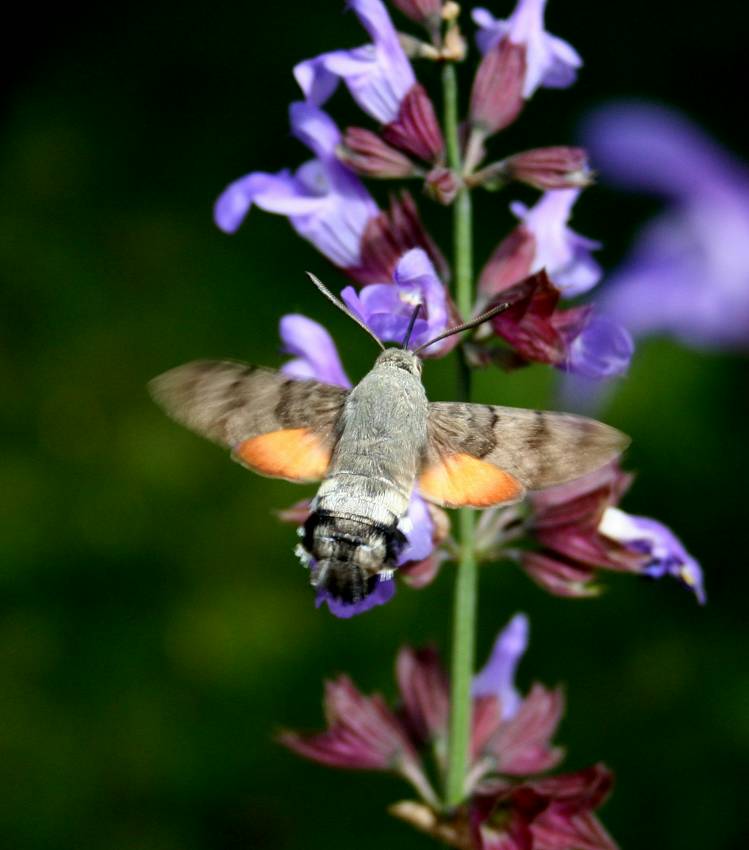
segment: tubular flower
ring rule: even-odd
[[[544,15],[546,0],[519,0],[512,14],[506,19],[496,19],[486,8],[474,8],[472,18],[479,28],[476,39],[480,51],[486,55],[504,40],[523,49],[524,71],[521,88],[523,98],[529,99],[539,87],[566,88],[573,84],[582,61],[579,55],[569,43],[544,31]]]
[[[582,130],[603,180],[628,190],[648,192],[664,197],[668,206],[640,231],[628,256],[610,277],[602,302],[604,309],[637,336],[665,333],[693,347],[746,349],[749,338],[749,170],[678,112],[655,105],[625,102],[604,107],[590,115]]]
[[[404,254],[397,264],[393,276],[393,283],[377,283],[366,286],[357,294],[353,287],[347,287],[340,295],[348,307],[384,341],[402,343],[415,307],[420,304],[422,308],[414,324],[410,340],[410,347],[415,348],[447,329],[450,323],[450,311],[447,293],[426,253],[422,249],[416,248]],[[451,337],[426,350],[426,356],[440,356],[456,345],[456,337]]]
[[[562,294],[551,281],[545,271],[541,271],[516,284],[496,293],[486,306],[507,302],[512,305],[491,320],[491,326],[496,334],[513,347],[515,359],[509,362],[510,366],[522,365],[530,361],[550,364],[563,371],[595,379],[609,378],[626,372],[633,352],[633,345],[628,333],[614,322],[593,314],[590,306],[557,309]]]
[[[706,600],[701,569],[670,530],[655,520],[629,515],[619,509],[617,504],[632,482],[632,476],[623,473],[615,463],[572,482],[531,495],[532,512],[529,525],[533,537],[541,548],[516,553],[522,566],[534,581],[557,596],[589,596],[599,592],[593,582],[598,568],[631,573],[651,578],[670,575],[693,591],[700,604]]]
[[[441,131],[431,102],[424,88],[418,83],[382,0],[351,0],[350,5],[371,37],[373,43],[357,48],[329,52],[298,64],[293,71],[307,101],[319,105],[325,104],[342,79],[359,107],[383,126],[383,136],[386,142],[421,159],[432,162],[442,157],[444,144]]]
[[[582,771],[545,778],[536,777],[557,765],[563,753],[549,744],[563,712],[562,694],[535,684],[526,696],[520,696],[513,681],[515,669],[526,648],[528,623],[524,615],[516,615],[499,634],[487,665],[474,680],[471,756],[463,804],[446,815],[440,812],[425,762],[430,750],[438,770],[444,773],[449,709],[449,679],[434,648],[402,648],[395,666],[401,706],[392,712],[379,695],[365,696],[345,676],[325,686],[325,708],[328,730],[313,734],[284,732],[279,741],[297,754],[329,766],[394,772],[411,783],[423,802],[403,802],[391,807],[391,813],[461,849],[508,848],[544,850],[613,850],[614,845],[592,812],[599,807],[611,786],[611,775],[601,764]]]
[[[685,549],[683,545],[668,528],[661,523],[650,518],[630,515],[614,507],[607,507],[597,528],[600,534],[619,543],[627,549],[641,554],[648,560],[641,570],[641,574],[653,578],[660,578],[667,575],[675,578],[692,591],[701,605],[706,602],[702,571],[700,565]]]
[[[359,179],[339,161],[336,151],[341,141],[341,134],[333,121],[325,112],[310,104],[296,102],[289,107],[293,134],[314,152],[315,158],[305,163],[293,173],[287,169],[274,174],[254,172],[230,184],[218,198],[214,212],[217,226],[229,234],[237,230],[253,204],[267,211],[287,216],[294,229],[337,266],[344,268],[359,266],[362,262],[361,243],[367,227],[380,214],[377,206]]]
[[[301,314],[288,314],[280,320],[280,334],[284,351],[294,357],[281,368],[284,373],[296,379],[311,379],[348,388],[352,385],[344,370],[334,342],[325,327]],[[402,569],[409,584],[416,587],[424,586],[433,576],[436,566],[431,565],[436,546],[446,535],[446,530],[435,521],[443,512],[426,504],[418,494],[414,492],[407,512],[400,522],[398,527],[405,539],[405,544],[399,555],[397,563],[398,572]],[[379,580],[376,590],[357,603],[345,603],[332,597],[321,588],[316,599],[317,608],[325,604],[336,617],[347,618],[357,615],[389,601],[395,595],[395,582],[392,577]],[[310,514],[310,502],[305,500],[280,513],[281,519],[302,526]],[[304,559],[305,566],[314,570],[315,564]]]
[[[590,253],[600,244],[571,230],[567,225],[573,205],[579,194],[577,189],[547,191],[531,209],[520,203],[511,204],[511,208],[521,222],[509,236],[501,242],[482,270],[478,284],[479,296],[477,311],[507,299],[514,305],[491,320],[495,332],[513,347],[522,360],[548,363],[562,370],[593,379],[609,378],[626,372],[634,350],[633,342],[625,328],[609,318],[594,313],[589,305],[558,310],[560,299],[585,293],[597,284],[603,272]]]
[[[573,297],[587,292],[600,281],[602,274],[601,266],[592,258],[592,252],[600,247],[600,243],[576,233],[567,226],[573,206],[580,193],[580,189],[560,189],[545,192],[533,207],[529,208],[520,202],[511,203],[511,209],[533,240],[533,256],[528,274],[545,269],[565,297]]]
[[[281,370],[290,377],[298,379],[312,379],[347,388],[351,387],[351,382],[344,370],[334,342],[327,330],[317,322],[301,314],[287,314],[280,319],[279,332],[285,353],[294,355],[294,359],[285,363]]]
[[[351,0],[350,5],[371,37],[373,43],[357,48],[329,52],[299,63],[294,69],[294,75],[306,98],[317,105],[325,104],[342,79],[359,106],[368,114],[382,124],[386,125],[396,120],[403,100],[416,81],[411,65],[402,48],[397,33],[381,0]]]

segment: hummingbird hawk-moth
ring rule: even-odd
[[[422,363],[419,353],[443,337],[472,327],[509,305],[501,305],[478,319],[450,330],[415,350],[384,348],[370,372],[351,390],[311,380],[297,380],[275,370],[228,361],[196,361],[169,371],[150,382],[151,394],[169,415],[186,427],[231,450],[233,458],[256,473],[295,482],[321,482],[302,533],[303,556],[312,564],[311,583],[344,603],[358,602],[372,592],[381,578],[390,576],[406,539],[397,526],[405,515],[414,487],[426,499],[441,506],[483,508],[520,501],[526,492],[561,484],[595,470],[623,451],[629,440],[620,431],[594,420],[576,415],[482,404],[428,401],[421,379]],[[371,334],[369,330],[314,278],[325,295]]]

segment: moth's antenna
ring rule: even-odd
[[[307,275],[322,294],[371,336],[383,351],[385,347],[381,341],[366,324],[362,321],[339,299],[313,274],[308,271]]]
[[[515,304],[517,300],[513,300],[499,304],[470,321],[451,328],[415,349],[413,353],[417,355],[431,345],[445,338],[477,326],[492,318]]]
[[[408,345],[415,323],[422,306],[421,302],[415,306],[413,313],[410,318],[406,333],[402,345],[402,349],[406,349]]]

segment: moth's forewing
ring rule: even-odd
[[[149,386],[153,398],[171,417],[191,430],[233,451],[236,459],[261,474],[297,481],[318,480],[324,476],[337,438],[337,424],[347,393],[344,389],[315,381],[298,381],[272,370],[229,361],[197,361],[173,369],[154,379]]]
[[[503,472],[520,486],[514,490],[507,482],[504,491],[498,478],[495,485],[498,498],[490,504],[514,501],[522,497],[522,488],[541,489],[566,482],[592,471],[612,460],[626,448],[630,440],[620,431],[597,421],[576,415],[497,406],[457,403],[431,403],[428,415],[428,445],[420,480],[428,483],[441,474],[441,497],[435,500],[454,507],[463,504],[485,507],[492,493],[491,476],[486,469],[464,462],[456,463],[456,458],[466,455]],[[476,483],[472,485],[471,476],[475,477]]]

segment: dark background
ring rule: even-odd
[[[430,847],[429,841],[383,815],[385,805],[409,791],[389,776],[337,773],[297,759],[271,741],[278,726],[318,728],[322,678],[345,669],[364,687],[393,695],[392,661],[400,643],[435,641],[446,651],[452,577],[449,567],[426,592],[401,589],[394,604],[345,623],[316,610],[292,551],[294,532],[269,514],[311,491],[250,476],[208,444],[171,424],[150,402],[143,388],[153,374],[199,356],[229,356],[272,365],[280,363],[277,323],[282,313],[300,309],[333,329],[351,377],[361,377],[376,349],[306,285],[302,270],[313,269],[337,289],[344,281],[279,218],[254,211],[238,236],[227,238],[211,224],[211,202],[228,181],[252,169],[274,170],[304,161],[307,152],[288,135],[287,103],[298,96],[290,69],[302,57],[364,41],[355,19],[336,2],[255,4],[141,3],[25,9],[3,60],[0,154],[0,424],[7,439],[0,464],[0,844],[16,848],[179,850],[254,848]],[[618,786],[602,817],[624,848],[744,848],[749,711],[746,642],[746,358],[686,351],[665,340],[641,345],[629,377],[603,415],[635,438],[627,462],[640,476],[624,507],[670,523],[704,565],[710,604],[702,610],[678,585],[611,576],[600,600],[574,602],[548,597],[509,564],[486,567],[481,584],[479,649],[482,660],[496,631],[516,609],[530,613],[532,641],[519,681],[565,682],[570,706],[557,739],[568,748],[568,769],[603,759],[617,771]],[[564,92],[541,91],[506,138],[507,149],[571,141],[583,111],[609,97],[638,95],[678,105],[740,155],[749,150],[745,90],[747,12],[735,3],[554,1],[547,17],[550,31],[572,41],[587,62],[576,87]],[[605,242],[601,261],[613,267],[656,200],[612,194],[603,187],[589,191],[576,209],[574,227]],[[511,376],[489,371],[477,377],[477,397],[509,404],[551,405],[554,377],[541,366]],[[477,256],[483,257],[511,223],[506,196],[486,196],[477,205]],[[429,364],[425,380],[432,398],[450,398],[454,381],[452,361]],[[343,93],[330,106],[341,124],[358,115]],[[448,213],[433,207],[429,221],[444,244]]]

